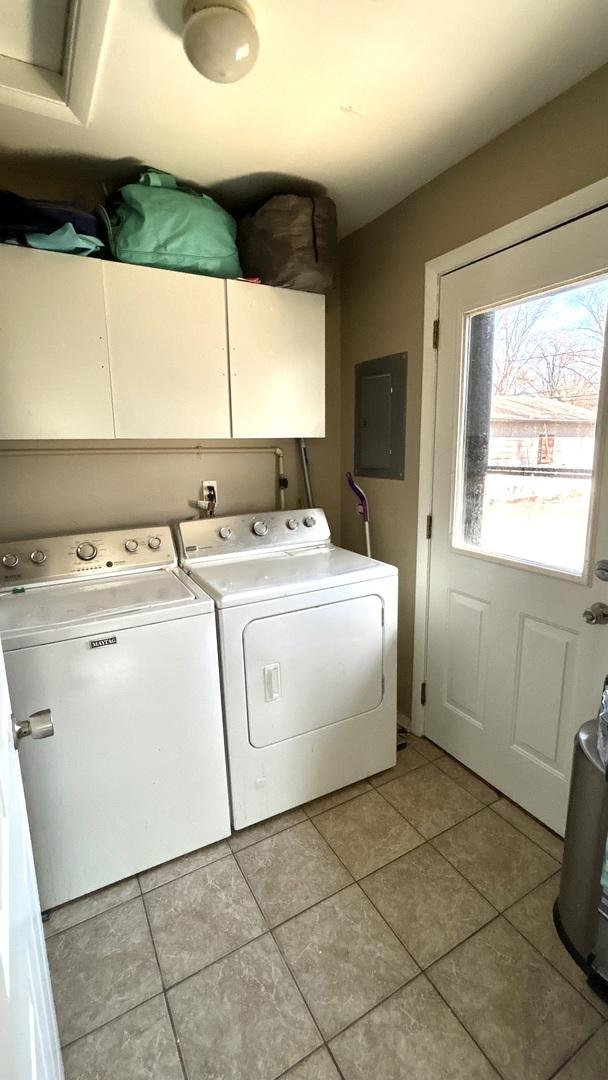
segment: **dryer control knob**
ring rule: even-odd
[[[161,538],[157,536],[151,536],[148,540],[148,545],[151,550],[158,550],[161,545]]]
[[[78,558],[84,561],[89,561],[97,555],[97,549],[93,543],[89,542],[82,542],[77,546],[76,553]]]
[[[30,558],[35,565],[39,565],[43,564],[46,560],[46,553],[38,548],[31,553]]]
[[[297,519],[291,518],[287,520],[286,525],[288,529],[292,530],[296,530],[298,527],[298,523]]]
[[[218,532],[219,537],[223,540],[229,540],[232,535],[232,528],[224,526],[219,529],[219,534]]]
[[[259,520],[255,521],[252,527],[252,531],[255,535],[260,537],[265,536],[268,532],[268,526],[263,520]]]
[[[304,519],[304,526],[308,528],[314,527],[316,523],[316,519],[312,516],[306,516]]]
[[[127,539],[124,545],[127,552],[132,553],[137,551],[139,545],[137,539]]]
[[[8,553],[2,556],[2,562],[5,567],[9,568],[13,568],[17,566],[19,561],[19,557],[13,553]]]

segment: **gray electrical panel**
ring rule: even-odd
[[[355,440],[354,471],[356,476],[404,479],[407,360],[407,354],[403,352],[358,363],[355,370]]]

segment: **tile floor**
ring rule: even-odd
[[[45,925],[67,1080],[419,1080],[608,1080],[608,1004],[595,995],[560,943],[552,926],[551,907],[557,893],[562,841],[428,741],[410,737],[394,768],[140,875],[55,910]]]

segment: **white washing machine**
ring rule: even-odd
[[[179,568],[170,529],[163,527],[14,542],[0,545],[0,631],[17,731],[42,909],[47,909],[229,835],[230,823],[214,609],[213,602]],[[53,734],[40,742],[22,736]]]
[[[395,763],[396,722],[397,568],[333,546],[324,511],[313,510],[186,521],[177,526],[181,564],[216,603],[233,822],[237,830],[389,767]]]

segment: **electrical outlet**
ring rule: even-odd
[[[211,501],[217,503],[218,501],[218,494],[217,481],[213,480],[203,480],[202,487],[202,495],[203,501],[207,502]],[[215,497],[210,498],[211,494]]]

